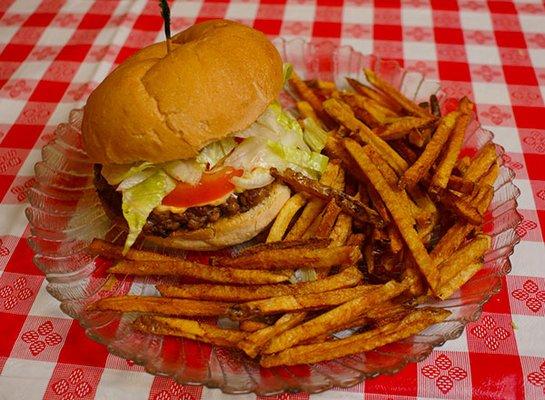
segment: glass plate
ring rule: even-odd
[[[518,239],[515,229],[521,219],[516,210],[519,191],[513,184],[514,172],[504,165],[495,184],[495,195],[485,218],[484,231],[493,237],[492,248],[485,257],[485,267],[448,301],[429,303],[449,309],[452,313],[448,320],[432,326],[414,337],[367,352],[317,364],[265,369],[236,350],[212,346],[186,339],[164,338],[132,331],[130,323],[137,315],[113,313],[88,314],[83,311],[88,304],[102,297],[127,293],[137,295],[156,295],[154,278],[111,277],[104,272],[110,264],[102,259],[95,259],[86,252],[87,245],[95,237],[113,239],[120,233],[120,227],[112,223],[103,212],[92,183],[92,166],[83,150],[80,131],[82,110],[72,110],[67,123],[58,126],[55,139],[42,149],[42,160],[35,167],[37,182],[29,191],[30,207],[26,210],[31,229],[30,244],[35,253],[34,262],[47,276],[49,293],[61,302],[61,310],[80,322],[90,338],[106,345],[111,353],[143,365],[149,373],[171,377],[183,384],[199,384],[218,388],[227,393],[241,393],[254,392],[260,395],[270,395],[288,391],[322,392],[335,386],[346,387],[354,385],[369,377],[395,373],[409,363],[425,359],[433,348],[459,336],[468,323],[477,319],[485,302],[500,289],[500,278],[511,270],[509,258]],[[340,87],[346,86],[344,76],[350,76],[363,81],[362,67],[370,67],[398,87],[409,97],[421,101],[427,100],[430,94],[436,93],[444,106],[447,101],[437,82],[423,79],[421,74],[403,70],[398,64],[363,55],[346,46],[340,47],[330,42],[310,43],[298,39],[289,41],[278,39],[274,42],[285,61],[290,62],[302,77],[335,80]],[[493,139],[492,133],[481,128],[474,120],[468,131],[464,151],[473,152]],[[503,148],[497,146],[498,160],[502,163]]]

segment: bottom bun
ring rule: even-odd
[[[274,219],[290,196],[290,191],[288,187],[278,183],[274,183],[267,197],[260,203],[246,212],[237,214],[231,217],[222,218],[216,222],[209,225],[204,228],[192,231],[182,230],[173,232],[172,234],[165,238],[154,236],[146,236],[145,241],[164,247],[176,248],[186,250],[215,250],[245,242],[253,238],[267,227]]]

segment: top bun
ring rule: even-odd
[[[140,50],[115,69],[91,94],[84,109],[82,130],[85,148],[92,161],[104,164],[121,164],[139,161],[162,162],[177,159],[194,158],[204,146],[248,127],[278,95],[283,85],[282,61],[278,52],[263,33],[236,22],[224,20],[211,20],[193,26],[172,38],[172,52],[167,56],[165,42],[157,43]]]

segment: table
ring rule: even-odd
[[[469,325],[460,338],[436,349],[425,361],[409,365],[396,375],[375,378],[348,389],[337,389],[318,395],[282,394],[277,399],[405,399],[422,398],[529,399],[545,398],[545,271],[543,267],[545,219],[545,16],[545,8],[541,1],[423,0],[349,0],[291,0],[175,1],[172,7],[172,31],[179,31],[199,20],[226,17],[250,24],[271,36],[300,37],[331,41],[400,61],[406,68],[440,79],[448,96],[469,96],[475,100],[481,124],[495,132],[497,142],[506,147],[506,161],[516,172],[516,184],[522,191],[518,206],[524,219],[517,231],[522,240],[512,257],[513,271],[502,281],[502,291],[485,306],[481,319]],[[212,389],[179,385],[168,379],[149,375],[131,362],[108,354],[105,348],[86,338],[82,328],[59,310],[57,302],[46,291],[46,280],[32,262],[32,252],[25,239],[28,229],[24,211],[27,204],[26,189],[34,182],[33,166],[40,158],[40,148],[51,138],[55,125],[66,120],[69,110],[81,106],[94,86],[118,63],[139,48],[163,38],[162,23],[155,0],[0,0],[0,398],[5,399],[219,399],[236,398]],[[242,395],[236,399],[256,399],[256,395]]]

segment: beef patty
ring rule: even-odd
[[[149,215],[143,230],[144,234],[165,237],[171,233],[180,229],[189,230],[196,230],[205,227],[207,224],[215,222],[222,217],[227,217],[242,213],[247,211],[261,202],[269,193],[271,185],[260,188],[249,190],[236,194],[231,194],[224,203],[216,206],[212,205],[199,206],[189,208],[182,213],[174,213],[170,211],[159,211],[155,210]],[[122,196],[120,192],[116,191],[114,186],[110,185],[101,174],[102,165],[98,164],[94,164],[94,182],[97,192],[102,203],[110,217],[117,217],[122,216]]]

